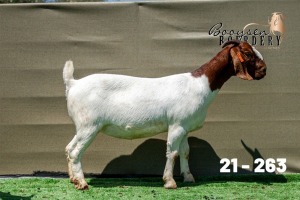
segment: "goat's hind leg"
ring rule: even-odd
[[[88,127],[79,128],[81,129],[77,131],[76,135],[67,147],[68,149],[69,147],[68,155],[69,171],[71,182],[73,182],[75,186],[76,189],[84,190],[89,188],[84,178],[84,175],[82,170],[81,159],[84,152],[88,147],[91,143],[97,134],[100,129],[99,126],[86,126]]]
[[[77,136],[76,134],[68,145],[67,145],[65,150],[67,158],[68,166],[68,172],[71,184],[72,183],[74,183],[74,177],[72,169],[72,163],[70,158],[70,154],[74,149],[76,147],[77,141]]]

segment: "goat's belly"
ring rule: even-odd
[[[104,128],[100,131],[107,135],[118,138],[127,139],[135,139],[149,137],[156,135],[160,133],[168,131],[168,127],[167,123],[161,122],[156,122],[154,123],[142,125],[136,125],[130,124],[118,126],[113,124],[104,126]]]

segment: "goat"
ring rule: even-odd
[[[213,101],[223,84],[233,75],[246,80],[258,80],[266,76],[266,66],[262,56],[256,49],[246,42],[235,40],[224,43],[223,48],[215,57],[195,71],[158,78],[141,78],[121,75],[101,74],[93,74],[78,80],[73,79],[74,66],[72,61],[67,61],[63,70],[63,77],[66,87],[67,106],[69,115],[72,119],[76,128],[76,134],[66,148],[70,181],[74,184],[76,189],[88,189],[88,185],[85,180],[81,165],[81,159],[84,152],[99,132],[118,138],[131,139],[148,137],[168,131],[167,141],[166,162],[163,178],[165,188],[170,189],[178,187],[173,178],[173,170],[176,157],[180,157],[181,172],[185,182],[195,182],[194,178],[190,171],[188,161],[189,154],[188,133],[201,128],[205,118],[209,104]]]

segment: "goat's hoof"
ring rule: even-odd
[[[76,184],[74,183],[76,182],[74,178],[70,178],[70,183]]]
[[[86,184],[84,185],[78,184],[80,185],[75,185],[75,188],[78,190],[88,190],[89,188],[90,187]]]
[[[174,179],[173,179],[166,181],[164,185],[164,188],[167,189],[176,189],[177,188],[176,181],[175,183]]]
[[[184,178],[183,182],[186,183],[195,183],[195,180],[192,174],[190,173],[189,173],[185,175]]]
[[[84,181],[81,182],[75,179],[73,179],[74,187],[78,190],[88,190],[89,188],[88,184]]]

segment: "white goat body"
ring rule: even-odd
[[[75,185],[76,189],[87,189],[88,187],[83,174],[80,160],[84,151],[100,131],[108,135],[120,138],[131,139],[153,136],[162,132],[168,131],[167,147],[167,161],[164,174],[165,188],[177,188],[176,184],[173,178],[173,172],[174,160],[176,156],[180,155],[181,170],[185,182],[194,182],[194,179],[189,169],[188,160],[189,148],[187,138],[188,132],[202,127],[206,114],[209,103],[213,100],[219,90],[211,91],[208,79],[204,74],[200,77],[195,77],[190,73],[179,74],[160,78],[140,78],[121,75],[101,74],[96,74],[85,77],[79,80],[74,80],[73,75],[74,70],[72,61],[67,61],[65,65],[63,75],[66,86],[66,91],[68,111],[76,126],[76,134],[70,143],[67,145],[66,150],[68,161],[70,179]]]
[[[185,73],[159,78],[141,78],[121,75],[103,74],[96,74],[85,77],[79,80],[75,80],[70,76],[71,78],[64,81],[69,84],[67,94],[67,98],[69,114],[77,127],[99,124],[102,133],[119,138],[132,139],[152,136],[167,131],[170,125],[180,125],[188,132],[200,128],[203,124],[208,106],[215,96],[217,91],[212,92],[209,87],[209,83],[207,78],[204,74],[201,78],[195,78],[189,73]],[[73,65],[72,61],[67,61],[64,69],[64,73],[67,78],[67,72],[73,72]]]

